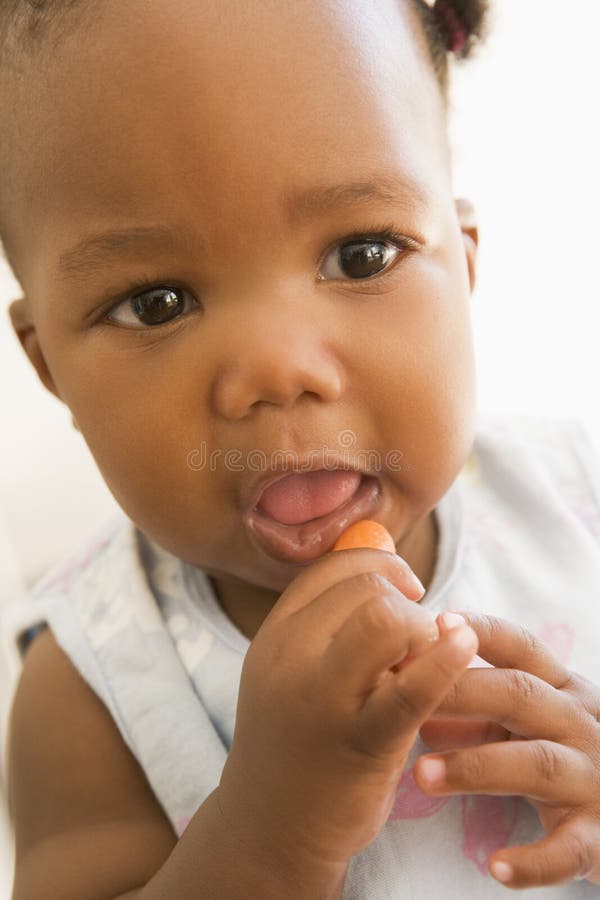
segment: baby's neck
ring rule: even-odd
[[[210,579],[222,609],[238,630],[250,640],[252,640],[266,616],[281,594],[257,586],[219,579],[213,576]]]
[[[437,515],[434,509],[419,525],[417,529],[397,548],[398,552],[408,563],[427,591],[433,579],[436,567],[440,534],[439,531]]]

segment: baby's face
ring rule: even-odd
[[[209,2],[106,0],[89,23],[65,39],[53,57],[27,68],[28,115],[19,118],[20,149],[13,152],[14,189],[7,214],[34,326],[24,344],[48,386],[68,405],[113,495],[135,523],[163,547],[216,576],[224,575],[280,592],[299,571],[302,553],[287,558],[257,539],[245,516],[258,480],[271,476],[274,450],[290,451],[297,460],[344,458],[377,476],[381,494],[370,515],[389,528],[402,554],[464,465],[473,437],[475,386],[470,319],[470,248],[458,224],[449,179],[441,98],[414,15],[395,0],[303,0],[302,4],[261,3]],[[331,186],[373,182],[372,193],[332,190]],[[127,239],[88,240],[104,232],[135,229]],[[389,225],[399,239],[376,235]],[[305,561],[328,549],[315,544]]]

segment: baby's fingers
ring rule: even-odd
[[[433,750],[443,751],[503,741],[510,739],[510,732],[498,724],[492,721],[481,722],[475,721],[433,718],[426,721],[420,730],[420,735],[425,744]]]
[[[363,736],[361,743],[373,754],[393,753],[404,748],[407,737],[412,737],[427,718],[433,713],[449,689],[465,670],[477,650],[477,636],[470,627],[456,627],[442,636],[430,647],[395,674],[388,674],[369,696],[365,702],[360,713],[360,731]]]
[[[590,786],[594,777],[593,766],[589,758],[581,751],[544,740],[508,741],[448,752],[438,756],[421,756],[415,765],[414,773],[417,784],[425,793],[442,794],[462,794],[519,795],[561,806],[583,805],[590,795]]]
[[[480,653],[486,663],[506,669],[514,669],[524,671],[559,689],[571,681],[571,674],[544,642],[520,626],[497,617],[466,611],[459,613],[478,634]]]
[[[338,696],[341,689],[356,709],[356,701],[362,702],[391,667],[403,660],[410,654],[417,656],[427,648],[438,636],[438,629],[432,616],[415,602],[407,599],[393,586],[376,576],[369,576],[381,583],[378,593],[358,605],[329,643],[323,655],[321,669],[323,685],[337,685]]]
[[[600,826],[598,822],[580,816],[566,819],[547,837],[536,843],[520,847],[502,850],[492,856],[488,863],[491,874],[509,888],[519,889],[540,886],[546,886],[569,881],[597,872],[600,861]],[[594,878],[593,883],[599,882]]]

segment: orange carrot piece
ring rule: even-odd
[[[333,550],[339,550],[353,548],[369,548],[382,549],[396,554],[396,548],[392,537],[384,526],[374,520],[363,519],[348,527],[340,536],[334,545]]]

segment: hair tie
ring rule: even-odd
[[[446,38],[446,44],[448,51],[458,54],[463,50],[468,40],[468,35],[464,25],[460,19],[450,0],[425,0],[425,2],[432,10],[437,19],[442,31]]]

